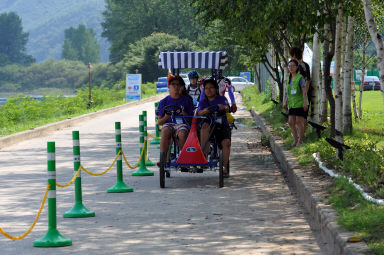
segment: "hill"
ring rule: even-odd
[[[104,18],[101,13],[105,8],[105,0],[51,0],[47,1],[35,0],[2,0],[0,3],[0,13],[9,12],[13,11],[21,17],[23,24],[24,31],[29,32],[29,38],[27,46],[27,53],[32,55],[39,62],[51,57],[55,59],[60,59],[62,48],[64,41],[64,30],[70,27],[76,27],[82,23],[88,28],[92,28],[96,34],[96,36],[101,48],[101,61],[107,62],[109,54],[109,44],[106,39],[101,37],[102,28],[100,24]]]

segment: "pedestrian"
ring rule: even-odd
[[[306,88],[308,99],[308,109],[305,113],[305,127],[307,123],[306,119],[307,120],[309,109],[310,104],[311,106],[311,96],[312,92],[311,85],[311,76],[310,69],[309,65],[305,62],[303,60],[303,51],[299,48],[295,46],[294,46],[290,48],[290,53],[291,59],[292,59],[296,60],[299,64],[299,66],[298,73],[302,75],[306,83]]]
[[[299,64],[297,60],[291,59],[288,64],[288,68],[290,73],[289,78],[286,85],[286,95],[284,105],[284,109],[288,109],[288,123],[290,127],[293,138],[293,142],[291,146],[298,146],[302,144],[304,140],[305,122],[305,117],[308,110],[308,103],[306,89],[306,83],[302,75],[298,73]]]

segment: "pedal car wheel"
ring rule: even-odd
[[[161,158],[160,159],[160,167],[159,171],[160,181],[160,187],[163,188],[165,187],[165,158],[163,157]]]
[[[165,171],[166,177],[169,178],[170,178],[170,171]]]
[[[224,185],[224,168],[223,164],[224,162],[223,157],[222,150],[219,150],[219,160],[218,158],[219,162],[219,186],[221,189]]]

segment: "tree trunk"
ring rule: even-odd
[[[378,59],[379,72],[380,74],[381,88],[383,99],[383,104],[384,102],[384,42],[382,37],[378,31],[376,23],[374,19],[373,13],[372,10],[372,4],[371,0],[361,0],[363,1],[365,17],[369,32],[373,41],[375,45]]]
[[[328,103],[326,94],[326,90],[323,77],[324,77],[324,74],[323,69],[321,64],[320,62],[319,75],[320,94],[320,122],[323,123],[327,121],[328,113]]]
[[[276,77],[278,77],[278,79],[276,81],[279,91],[279,101],[282,102],[283,102],[284,92],[284,74],[285,74],[280,57],[279,53],[276,51],[276,72]],[[281,75],[279,71],[279,70],[281,70]],[[276,87],[275,85],[275,89],[276,91]]]
[[[257,79],[257,84],[259,92],[262,92],[261,79],[261,66],[262,65],[258,64],[255,67],[255,75]]]
[[[353,81],[353,85],[351,89],[352,89],[352,99],[354,115],[355,120],[359,119],[358,118],[358,113],[357,109],[356,96],[355,89],[356,85],[354,81],[354,66],[351,73],[351,81]]]
[[[311,78],[312,93],[311,116],[311,120],[315,122],[315,123],[319,123],[320,119],[319,105],[320,99],[320,64],[321,66],[320,59],[320,44],[318,39],[318,35],[316,32],[313,39],[313,47],[312,68],[312,80]]]
[[[346,51],[344,63],[344,82],[343,105],[343,133],[352,133],[352,123],[351,100],[351,78],[353,74],[353,47],[354,21],[354,17],[348,16],[348,27],[346,39],[346,45],[345,47]]]
[[[329,34],[333,34],[329,32],[325,34],[328,36],[324,41],[323,46],[323,54],[324,61],[323,59],[324,67],[323,75],[324,81],[324,87],[327,99],[329,103],[330,108],[331,130],[331,137],[335,137],[335,100],[333,96],[333,92],[331,86],[331,82],[332,78],[330,74],[330,68],[332,59],[334,55],[335,49],[334,50],[335,44],[334,40],[335,36],[336,35],[332,35],[333,40],[331,41],[328,39],[330,38]],[[326,30],[328,27],[327,31],[331,31],[331,25],[333,24],[326,24]],[[334,29],[335,31],[335,26]]]
[[[282,68],[280,65],[281,63],[277,56],[277,58],[273,59],[271,55],[271,60],[269,59],[267,55],[264,56],[263,64],[268,72],[273,83],[274,81],[277,82],[279,89],[279,98],[280,102],[283,102],[283,79],[282,75],[284,76],[284,74],[281,75],[279,72],[279,70],[278,66],[280,66],[280,70],[282,70]],[[277,61],[276,62],[274,65],[273,61]],[[273,89],[272,86],[271,89]]]
[[[335,122],[336,136],[336,140],[343,143],[343,139],[341,134],[343,125],[342,112],[343,105],[342,104],[342,92],[340,84],[340,69],[341,65],[342,45],[343,23],[343,12],[341,3],[338,8],[338,14],[336,22],[336,29],[335,52],[335,59],[333,75],[333,85],[335,97]]]
[[[359,117],[361,120],[363,115],[362,112],[362,101],[364,85],[365,80],[366,64],[366,54],[368,46],[368,43],[366,39],[365,38],[363,45],[363,57],[362,70],[362,74],[361,83],[359,87],[359,93],[360,91],[359,100]]]
[[[287,82],[289,75],[288,65],[284,65],[284,72],[285,74],[283,78],[284,78],[283,83],[283,105],[285,101],[286,103],[287,98],[286,89]],[[284,54],[286,59],[289,59],[289,48],[287,44],[285,42],[284,45]]]
[[[326,57],[329,51],[329,42],[328,38],[330,37],[330,24],[325,24],[324,27],[324,36],[323,36],[325,39],[323,45],[323,62],[322,71],[323,71],[322,75],[321,90],[321,101],[320,105],[321,119],[321,123],[327,122],[328,114],[328,105],[326,87],[326,79],[328,79],[328,75],[327,77],[325,72],[326,66]]]

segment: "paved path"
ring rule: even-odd
[[[101,178],[82,174],[84,204],[97,213],[95,218],[70,219],[62,218],[62,214],[73,206],[73,186],[63,189],[57,187],[58,229],[64,236],[73,240],[73,246],[57,248],[33,248],[33,241],[45,234],[47,229],[47,206],[44,210],[42,216],[32,233],[22,240],[12,241],[0,235],[0,255],[41,254],[237,254],[322,254],[300,208],[288,188],[269,152],[259,145],[261,133],[256,128],[239,125],[239,129],[234,131],[231,160],[231,179],[225,179],[225,188],[218,189],[218,172],[194,173],[172,173],[172,178],[166,180],[166,189],[160,189],[157,167],[149,168],[156,173],[154,177],[131,177],[126,166],[124,172],[125,182],[136,190],[132,193],[110,194],[105,191],[116,182],[115,168]],[[150,130],[153,135],[154,117],[153,101],[78,124],[76,128],[64,129],[38,139],[34,139],[0,150],[0,226],[15,236],[23,233],[31,224],[39,206],[46,186],[46,141],[56,141],[57,179],[59,183],[66,183],[73,174],[71,131],[80,130],[82,165],[93,171],[102,171],[111,163],[115,153],[114,143],[114,121],[122,121],[123,150],[127,153],[129,163],[136,163],[138,155],[138,115],[143,109],[148,110],[148,118]],[[153,144],[150,148],[150,159],[157,162],[158,150]],[[237,114],[237,118],[251,118],[248,112],[240,110]]]

